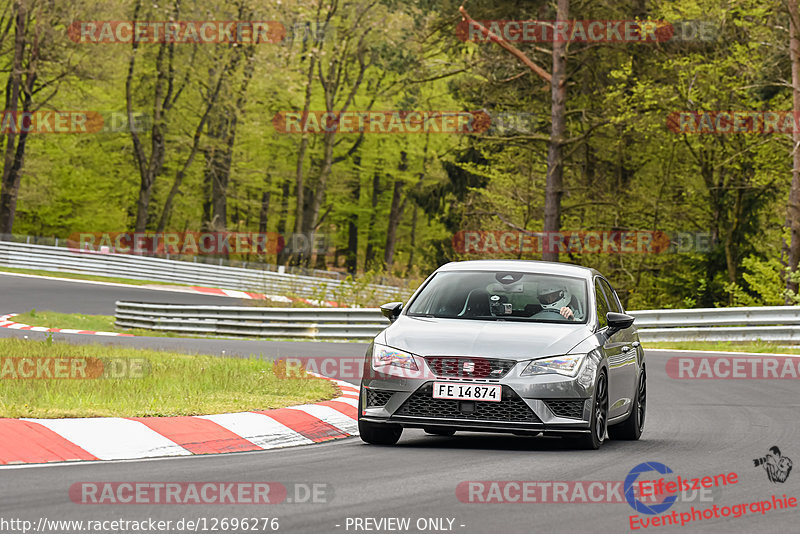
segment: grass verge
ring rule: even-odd
[[[791,347],[781,343],[760,341],[752,342],[732,342],[688,341],[686,342],[650,342],[644,343],[645,348],[662,349],[695,350],[722,352],[740,352],[763,353],[800,354],[800,346],[796,347]]]
[[[16,418],[21,417],[46,418],[115,416],[121,417],[199,415],[277,408],[329,399],[335,396],[336,389],[332,382],[312,377],[292,379],[280,378],[274,373],[272,362],[255,358],[223,358],[205,355],[192,355],[95,345],[74,345],[41,341],[0,338],[0,417]],[[34,364],[22,365],[20,358],[40,358],[73,359],[89,362],[88,369],[96,369],[95,358],[103,361],[106,374],[123,373],[127,368],[134,377],[81,378],[81,372],[71,373],[75,378],[13,378],[21,372],[30,373],[33,367],[44,377],[42,361],[53,369],[56,361],[34,360]],[[71,363],[66,369],[73,370]]]
[[[49,328],[72,329],[92,331],[127,333],[141,336],[170,337],[187,337],[177,333],[143,329],[123,329],[115,326],[115,318],[111,316],[100,315],[72,314],[48,311],[38,311],[34,309],[29,312],[19,314],[11,318],[12,321],[29,325]]]

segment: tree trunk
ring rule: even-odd
[[[295,222],[295,233],[302,234],[305,232],[304,223],[305,192],[304,169],[304,162],[309,140],[308,133],[301,133],[302,136],[297,154],[297,158],[295,178],[296,199]],[[314,70],[316,63],[316,55],[312,53],[310,56],[306,80],[306,87],[303,111],[303,117],[307,117],[310,109],[310,105],[312,94],[312,87],[314,76]]]
[[[2,191],[0,191],[0,234],[11,234],[15,217],[18,193],[21,181],[21,168],[24,156],[24,151],[27,134],[23,132],[17,134],[10,132],[7,136],[3,165],[2,182]],[[27,14],[20,2],[14,2],[14,52],[12,70],[9,74],[6,86],[6,112],[16,116],[19,109],[19,104],[22,88],[23,61],[26,44],[26,32]]]
[[[289,178],[285,178],[282,185],[280,214],[276,230],[278,236],[286,238],[285,234],[287,226],[288,211],[288,207],[291,185]],[[288,259],[288,254],[286,248],[286,242],[283,247],[277,254],[276,262],[280,265],[285,265]]]
[[[155,67],[156,77],[153,95],[153,112],[150,136],[150,157],[145,154],[144,145],[135,128],[129,128],[133,149],[134,157],[140,176],[140,184],[136,212],[135,231],[140,233],[145,231],[148,223],[148,213],[154,184],[162,169],[166,151],[164,133],[167,114],[175,102],[174,90],[175,72],[173,68],[174,44],[164,42],[159,45]],[[139,50],[139,41],[133,38],[125,85],[126,110],[129,124],[134,124],[133,109],[133,89],[135,65]],[[134,7],[132,20],[138,20],[142,6],[142,1],[138,0]],[[178,4],[174,14],[178,19]]]
[[[391,271],[394,261],[394,256],[397,237],[397,231],[405,204],[405,200],[402,194],[404,183],[400,175],[394,182],[392,199],[389,216],[385,247],[384,252],[384,268],[387,273]],[[400,174],[407,170],[407,155],[405,151],[400,151],[400,161],[398,165],[398,170]]]
[[[552,233],[560,231],[561,225],[561,199],[563,192],[563,173],[562,144],[564,140],[565,128],[566,85],[565,81],[566,67],[566,43],[557,41],[553,43],[552,59],[553,63],[551,85],[551,135],[548,148],[547,171],[544,214],[544,228],[545,238],[542,258],[546,261],[558,261],[559,255],[557,250],[552,249],[550,245],[554,240],[550,239]],[[558,0],[556,20],[565,21],[569,19],[569,0]]]
[[[265,183],[266,190],[262,194],[261,204],[259,216],[259,233],[263,235],[267,233],[267,227],[271,194],[269,189],[271,186],[271,175],[267,172]]]
[[[793,165],[791,186],[787,206],[787,223],[790,229],[790,241],[787,262],[787,269],[786,288],[796,295],[798,291],[798,283],[791,280],[790,275],[796,271],[800,260],[800,132],[796,127],[793,132]],[[793,96],[793,111],[796,118],[800,112],[800,35],[798,35],[798,25],[799,21],[797,0],[788,0],[789,19],[790,25],[790,56],[792,76]],[[786,302],[787,306],[791,301],[787,294]]]
[[[348,245],[345,264],[348,273],[352,275],[356,274],[358,265],[358,210],[360,202],[361,184],[360,168],[361,160],[360,155],[356,154],[353,159],[356,172],[356,178],[351,191],[351,198],[354,205],[354,209],[348,216]]]
[[[407,272],[410,273],[414,264],[416,243],[416,234],[418,214],[418,206],[415,202],[413,209],[411,219],[410,241],[409,256],[407,267]]]
[[[209,121],[207,134],[210,139],[209,146],[203,149],[205,164],[204,174],[206,183],[208,184],[209,204],[207,218],[209,229],[216,231],[224,231],[227,226],[227,190],[229,177],[230,165],[226,163],[225,151],[219,147],[226,141],[228,129],[228,110],[215,110],[214,115]]]
[[[373,232],[376,220],[376,214],[380,191],[380,173],[376,170],[373,175],[371,207],[369,222],[368,226],[367,241],[364,270],[368,271],[373,263],[375,255],[373,241],[372,243]]]
[[[387,272],[391,271],[394,261],[394,257],[396,241],[397,228],[399,224],[405,202],[401,201],[402,195],[402,191],[404,183],[399,179],[394,182],[393,193],[389,217],[384,254],[384,268]]]
[[[162,43],[157,56],[156,64],[157,78],[153,98],[153,119],[150,135],[150,157],[145,156],[144,146],[135,128],[129,129],[134,150],[134,157],[140,176],[140,184],[137,202],[137,213],[134,227],[137,234],[145,231],[147,226],[149,206],[155,181],[162,169],[165,155],[165,142],[163,130],[165,118],[165,114],[173,102],[171,92],[164,96],[164,82],[172,86],[172,73],[165,75],[164,57],[168,44]],[[135,62],[138,52],[138,41],[133,40],[126,81],[126,104],[129,124],[133,124],[133,97],[132,90],[134,79]],[[140,6],[137,2],[133,19],[137,19]]]
[[[175,197],[179,194],[181,185],[189,168],[193,162],[200,148],[200,141],[210,116],[216,107],[223,86],[231,72],[235,70],[241,57],[240,53],[234,52],[233,57],[221,70],[215,84],[206,99],[204,111],[195,129],[191,148],[186,158],[176,174],[164,204],[157,228],[158,233],[164,232],[169,222]],[[232,152],[233,136],[228,139],[228,149]],[[218,222],[223,228],[227,226],[227,220],[222,220]],[[215,221],[219,214],[215,213],[214,217]],[[222,167],[226,165],[223,157]],[[232,126],[235,132],[235,121]],[[215,210],[220,206],[214,206]]]

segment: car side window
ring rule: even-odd
[[[603,328],[607,326],[607,318],[606,316],[609,310],[609,307],[605,296],[598,281],[596,279],[595,284],[596,306],[597,315],[600,327]]]
[[[610,311],[619,313],[623,313],[621,306],[619,302],[616,294],[607,281],[603,279],[599,279],[601,285],[607,297],[608,302]]]

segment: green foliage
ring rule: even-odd
[[[368,290],[369,283],[403,278],[418,281],[445,261],[488,257],[458,254],[452,247],[453,234],[463,230],[542,230],[550,124],[550,86],[497,44],[462,42],[456,35],[459,1],[368,1],[340,3],[330,19],[328,37],[321,42],[292,35],[282,43],[261,45],[225,79],[222,102],[214,109],[215,117],[236,118],[228,184],[226,229],[257,232],[264,193],[270,194],[266,231],[289,233],[297,226],[297,170],[300,163],[307,196],[322,190],[317,232],[330,236],[330,248],[316,266],[343,272],[352,237],[357,238],[357,274],[339,289],[341,303],[380,303]],[[567,115],[561,224],[563,230],[663,231],[671,235],[703,233],[712,237],[710,247],[649,254],[561,254],[561,260],[597,268],[612,279],[628,309],[780,304],[800,297],[786,293],[780,255],[791,171],[791,138],[779,135],[678,135],[664,126],[669,113],[681,111],[788,110],[792,107],[786,16],[783,4],[751,0],[657,0],[639,3],[638,17],[656,20],[710,22],[718,31],[713,40],[634,43],[570,44],[568,52]],[[15,233],[65,237],[74,232],[132,230],[140,184],[130,134],[110,133],[31,136],[25,162]],[[324,135],[307,134],[305,158],[297,161],[303,135],[279,133],[271,122],[278,112],[302,109],[309,90],[311,110],[341,109],[353,88],[349,110],[483,110],[495,118],[502,113],[522,113],[514,128],[471,135],[336,135],[330,174],[323,185]],[[175,45],[174,68],[185,86],[165,122],[165,165],[154,186],[147,227],[155,227],[174,178],[190,152],[193,135],[220,67],[239,50],[227,45]],[[125,80],[131,52],[129,45],[81,45],[69,49],[79,57],[80,77],[63,84],[47,106],[53,109],[125,110]],[[169,219],[168,230],[202,230],[212,225],[208,154],[225,149],[225,140],[205,128],[200,135],[200,152],[188,168]],[[219,0],[183,1],[182,18],[235,20],[241,8],[255,19],[310,23],[333,4],[326,0],[297,0],[280,4],[244,0],[233,4]],[[553,2],[478,0],[465,5],[475,20],[554,19]],[[159,45],[145,43],[139,48],[132,91],[135,110],[151,114]],[[76,3],[74,20],[130,19],[134,3],[115,0],[103,3]],[[592,2],[571,5],[571,19],[623,20],[631,17],[630,4]],[[402,201],[392,266],[383,265],[394,191]],[[548,43],[518,43],[520,50],[548,71],[552,63]],[[327,102],[320,74],[340,67],[342,87],[332,102]],[[175,2],[142,3],[142,18],[170,19]],[[277,255],[236,257],[251,262],[278,263]],[[500,257],[538,259],[539,254],[496,254]],[[9,47],[5,42],[0,54],[8,67]],[[361,52],[337,56],[347,46]],[[358,84],[359,61],[367,65]]]

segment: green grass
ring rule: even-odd
[[[182,337],[178,333],[141,329],[125,329],[116,327],[114,317],[102,315],[71,314],[48,311],[38,311],[34,309],[29,312],[19,314],[11,318],[12,321],[33,326],[38,326],[50,328],[73,329],[95,331],[125,333],[142,336],[171,337]]]
[[[780,343],[760,341],[752,342],[733,342],[688,341],[684,342],[649,342],[644,344],[646,348],[713,351],[734,352],[771,353],[794,354],[800,354],[800,346],[795,348],[791,347],[787,347],[785,343]]]
[[[21,417],[48,418],[117,416],[121,417],[199,415],[277,408],[329,399],[335,396],[336,388],[330,381],[314,378],[285,379],[276,377],[271,362],[252,357],[245,359],[182,354],[96,345],[82,345],[13,339],[0,339],[0,417],[16,418]],[[116,362],[129,364],[144,359],[144,378],[11,379],[8,358],[79,358],[122,359]]]

